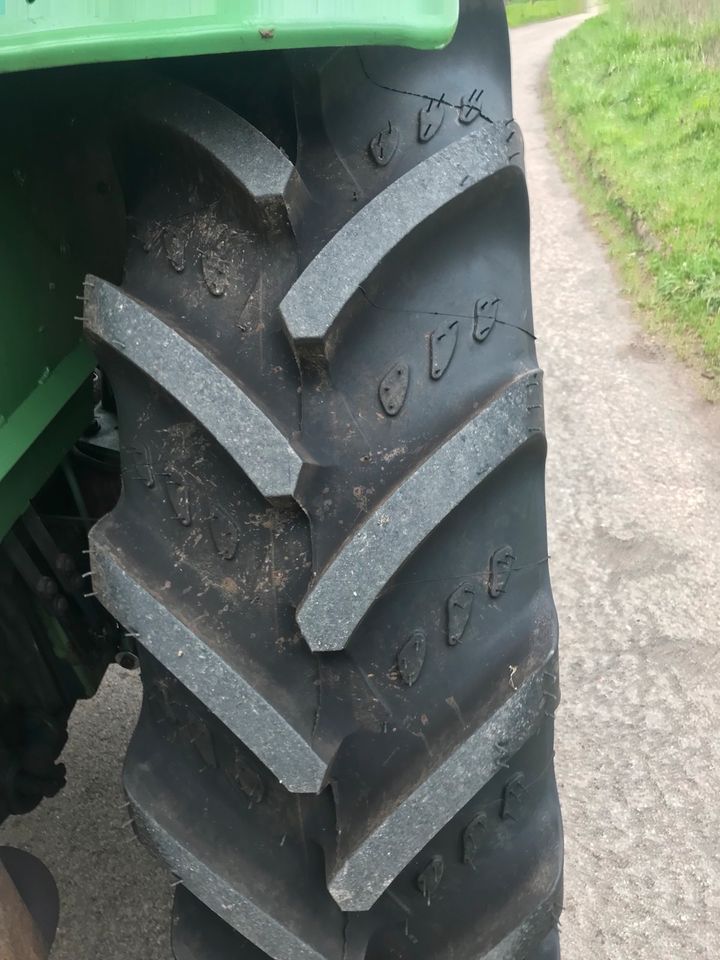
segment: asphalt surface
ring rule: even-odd
[[[720,709],[717,673],[720,666],[720,410],[703,401],[693,377],[642,333],[622,295],[606,254],[551,157],[541,111],[539,81],[552,44],[581,18],[523,27],[513,33],[515,111],[524,130],[532,216],[534,303],[540,361],[546,372],[547,423],[550,447],[547,484],[552,579],[561,623],[561,678],[564,696],[557,731],[557,765],[566,830],[566,908],[562,923],[563,960],[684,960],[720,957]]]
[[[558,714],[557,764],[566,828],[567,879],[562,934],[564,960],[684,960],[720,957],[720,752],[718,687],[720,604],[720,411],[704,402],[690,374],[643,334],[623,296],[601,245],[560,174],[548,148],[539,95],[542,72],[553,43],[581,20],[572,18],[514,30],[515,112],[524,129],[533,221],[533,281],[540,361],[546,370],[547,421],[550,443],[548,486],[552,573],[562,632],[564,702]],[[169,960],[170,878],[133,837],[119,784],[122,758],[140,701],[139,678],[113,667],[96,699],[77,708],[65,757],[70,783],[62,795],[0,831],[0,842],[22,845],[42,857],[57,877],[62,899],[61,925],[52,960]]]

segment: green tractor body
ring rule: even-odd
[[[66,780],[61,755],[73,706],[95,693],[109,665],[141,670],[142,706],[126,756],[123,780],[134,830],[177,875],[172,942],[176,960],[441,960],[559,960],[558,918],[562,895],[562,830],[553,766],[553,716],[558,701],[557,624],[550,588],[543,491],[545,452],[542,388],[532,324],[528,206],[520,131],[513,116],[504,0],[0,0],[0,583],[0,823],[56,795]],[[5,957],[0,897],[0,954]]]
[[[53,194],[51,183],[28,183],[28,163],[37,170],[35,123],[28,124],[28,103],[13,103],[12,89],[5,85],[6,130],[16,134],[4,139],[0,186],[3,227],[0,237],[0,280],[4,293],[0,363],[0,539],[9,529],[92,418],[89,379],[95,362],[82,337],[76,299],[86,266],[69,245],[68,234],[84,227],[77,205],[61,191]],[[449,42],[458,21],[458,0],[319,0],[195,0],[179,3],[169,0],[0,0],[0,75],[43,68],[263,50],[369,45],[405,45],[435,49]],[[35,89],[43,99],[42,86],[58,82],[57,73],[42,75]],[[38,223],[39,203],[43,220]]]
[[[211,72],[208,55],[254,53],[325,47],[396,45],[435,50],[450,41],[458,21],[457,0],[276,0],[0,0],[0,88],[3,105],[0,166],[0,283],[5,297],[0,329],[0,556],[22,571],[18,604],[31,610],[32,626],[24,655],[20,657],[7,637],[0,636],[0,706],[38,701],[40,713],[66,713],[78,697],[92,695],[110,658],[128,662],[130,642],[75,589],[83,608],[67,621],[67,577],[75,578],[81,561],[62,552],[46,531],[37,536],[41,520],[30,504],[42,490],[51,515],[62,512],[80,551],[94,512],[74,474],[68,455],[86,435],[106,457],[103,469],[113,472],[117,444],[107,426],[96,419],[92,380],[97,361],[82,332],[83,282],[89,272],[119,280],[127,234],[125,212],[107,144],[99,144],[96,131],[106,105],[112,102],[117,113],[118,91],[130,76],[130,90],[143,88],[143,62],[172,60],[182,74],[195,56]],[[226,58],[214,72],[232,71],[239,60]],[[251,83],[263,84],[263,61],[255,60],[259,70]],[[64,583],[56,565],[71,564]],[[12,594],[17,587],[12,575],[4,587]]]
[[[449,42],[457,22],[459,0],[318,0],[154,0],[5,0],[4,11],[0,16],[0,72],[89,63],[276,49],[331,47],[350,45],[407,45],[420,48],[437,48]]]

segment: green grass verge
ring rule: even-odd
[[[584,0],[511,0],[505,5],[509,27],[515,27],[530,23],[579,13],[583,11],[585,7]]]
[[[631,17],[625,4],[615,3],[609,12],[588,21],[557,44],[550,62],[550,108],[563,141],[575,161],[576,182],[591,213],[595,215],[619,265],[628,288],[656,332],[660,329],[686,359],[699,358],[709,376],[720,377],[720,28],[720,21],[693,24],[689,21],[638,20]]]

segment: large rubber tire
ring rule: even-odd
[[[145,704],[126,759],[125,784],[138,831],[178,875],[173,946],[179,960],[274,957],[278,960],[440,959],[547,960],[557,958],[562,852],[560,815],[553,771],[552,726],[557,699],[556,620],[548,579],[543,487],[545,449],[541,386],[531,326],[527,203],[520,133],[511,118],[507,33],[501,1],[468,0],[455,40],[442,52],[377,48],[236,57],[198,72],[211,96],[173,78],[134,96],[133,118],[121,138],[121,168],[133,233],[121,288],[91,276],[86,288],[85,321],[117,399],[123,470],[122,499],[90,536],[94,589],[141,646]]]

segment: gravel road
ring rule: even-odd
[[[547,415],[550,444],[548,487],[553,582],[562,628],[564,702],[559,713],[557,759],[567,836],[566,909],[562,923],[563,960],[685,960],[720,957],[720,706],[718,695],[720,600],[720,412],[703,401],[691,376],[640,331],[602,248],[549,153],[538,92],[552,44],[583,18],[570,18],[514,30],[515,114],[524,128],[533,220],[533,277],[540,360],[546,370]],[[113,667],[98,697],[76,709],[66,755],[70,785],[59,797],[3,829],[0,840],[28,847],[44,859],[58,880],[64,908],[53,960],[168,960],[171,890],[168,876],[133,838],[119,785],[121,760],[140,700],[139,678]]]

